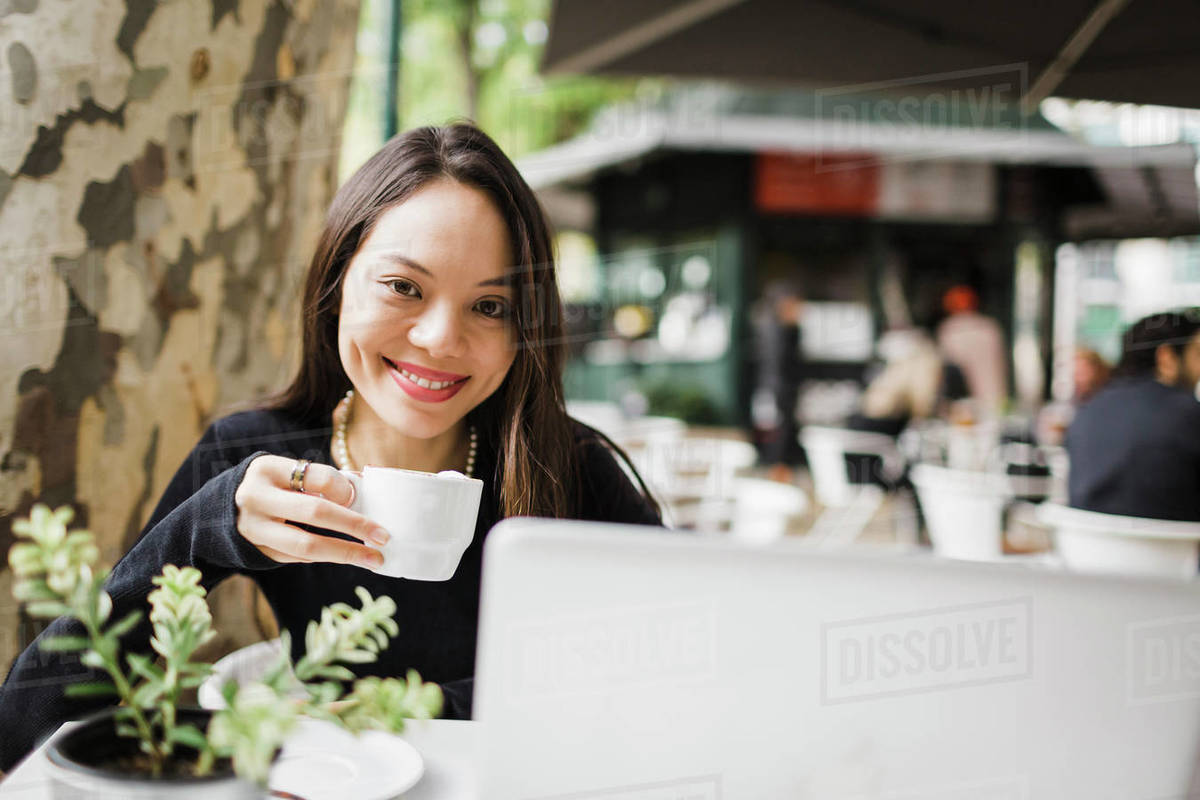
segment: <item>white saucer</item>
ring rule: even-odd
[[[291,794],[306,800],[388,800],[408,790],[420,780],[424,770],[423,759],[416,749],[398,736],[377,731],[368,731],[357,737],[330,723],[316,720],[302,720],[287,739],[271,771],[268,782],[270,789]]]

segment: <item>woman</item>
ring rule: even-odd
[[[310,266],[305,290],[302,362],[293,383],[264,408],[215,421],[176,474],[138,541],[114,569],[106,587],[114,600],[113,619],[144,605],[152,577],[167,563],[200,567],[207,589],[235,572],[253,577],[300,655],[305,625],[336,600],[358,605],[352,590],[359,585],[397,600],[400,633],[375,664],[352,666],[359,674],[403,675],[410,667],[444,687],[447,717],[470,716],[483,538],[500,517],[526,515],[661,524],[658,505],[631,485],[602,435],[566,417],[563,394],[564,335],[548,228],[533,193],[495,143],[471,125],[413,130],[389,142],[338,190]],[[384,577],[364,569],[379,565],[383,530],[350,509],[353,486],[335,467],[358,468],[365,464],[433,471],[456,468],[485,481],[475,537],[449,582],[421,582]],[[40,652],[36,640],[18,659],[0,693],[0,769],[8,769],[43,736],[95,706],[63,697],[63,686],[87,675],[74,656]],[[128,650],[148,651],[149,625],[145,622],[122,640]],[[60,618],[43,635],[72,633],[75,624]]]

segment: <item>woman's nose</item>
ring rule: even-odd
[[[452,309],[440,306],[431,306],[423,312],[410,329],[408,337],[411,343],[425,350],[435,357],[453,357],[461,355],[463,347],[463,333],[457,313]]]

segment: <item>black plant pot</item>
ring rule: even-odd
[[[113,709],[108,709],[85,719],[78,725],[56,735],[45,750],[54,800],[210,800],[256,800],[262,796],[261,789],[252,783],[238,778],[227,760],[218,761],[211,775],[203,777],[185,775],[154,777],[114,766],[123,758],[135,755],[138,751],[137,740],[116,735]],[[206,730],[212,711],[197,709],[180,709],[177,716],[179,722],[192,724],[201,730]],[[176,746],[181,761],[191,761],[197,752],[185,746]]]

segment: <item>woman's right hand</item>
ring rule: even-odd
[[[381,546],[389,538],[387,531],[368,518],[347,508],[354,500],[354,488],[350,480],[328,464],[310,463],[304,477],[304,493],[290,489],[291,476],[297,459],[263,455],[251,461],[235,494],[238,533],[270,558],[281,563],[333,562],[375,569],[382,565],[382,555],[374,547],[309,532],[295,525],[301,523],[346,534],[362,542]]]

